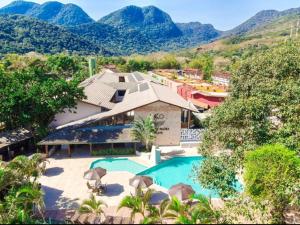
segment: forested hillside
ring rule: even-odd
[[[52,23],[65,26],[79,25],[81,24],[93,22],[93,21],[81,8],[74,4],[61,4],[63,3],[53,1],[42,4],[41,5],[36,3],[23,1],[15,1],[10,4],[0,9],[0,14],[9,14],[11,15],[20,14],[32,17]]]
[[[0,53],[4,54],[7,53],[25,53],[33,51],[41,53],[55,53],[67,51],[71,53],[90,54],[102,54],[106,55],[110,53],[97,45],[81,37],[70,32],[63,28],[42,21],[27,17],[14,15],[16,16],[0,16]]]

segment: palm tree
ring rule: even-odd
[[[172,197],[172,198],[168,206],[168,216],[169,218],[176,219],[182,216],[186,216],[188,211],[189,211],[189,206],[188,204],[184,204],[175,197]]]
[[[176,197],[173,197],[171,202],[169,206],[169,216],[174,219],[176,219],[176,223],[179,224],[205,224],[214,223],[216,222],[218,218],[218,214],[214,211],[209,200],[204,196],[200,195],[195,195],[191,197],[191,201],[192,200],[197,202],[194,204],[190,203],[186,204],[181,203]]]
[[[106,205],[103,201],[99,200],[97,200],[95,196],[92,194],[89,199],[84,200],[80,206],[79,211],[81,213],[90,213],[96,215],[98,217],[100,217],[102,215],[103,211],[103,206],[107,206]]]
[[[153,206],[150,207],[150,213],[149,217],[145,218],[145,219],[143,222],[143,224],[162,224],[166,218],[167,219],[172,218],[172,214],[169,213],[170,200],[168,199],[164,199],[160,204],[158,208],[157,208]]]
[[[131,209],[131,219],[133,220],[136,214],[140,213],[143,217],[144,219],[146,218],[146,214],[147,212],[151,212],[153,209],[154,208],[150,205],[150,201],[151,199],[153,194],[153,190],[152,189],[148,189],[146,193],[142,193],[142,191],[138,189],[138,193],[135,197],[134,195],[124,197],[122,201],[120,203],[118,209],[124,208],[125,207]]]
[[[35,212],[37,209],[37,212],[41,215],[42,215],[42,211],[44,207],[44,202],[43,197],[44,195],[40,188],[34,184],[32,185],[27,185],[18,190],[18,191],[16,194],[16,198],[15,200],[17,204],[22,205],[22,207],[26,212],[31,211]]]
[[[139,120],[134,121],[132,133],[132,137],[133,136],[135,140],[137,140],[141,142],[145,145],[147,151],[150,151],[151,146],[153,143],[156,137],[156,134],[157,130],[152,116],[149,116],[144,119],[142,118]]]

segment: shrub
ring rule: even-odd
[[[284,210],[287,205],[294,201],[294,193],[288,190],[296,190],[295,185],[299,184],[300,174],[300,160],[295,151],[290,150],[280,144],[275,144],[271,145],[266,145],[246,154],[245,171],[244,177],[246,186],[246,193],[252,197],[255,200],[259,202],[265,200],[269,200],[275,209],[277,216],[281,217]]]

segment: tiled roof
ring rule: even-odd
[[[129,90],[124,97],[123,101],[119,103],[115,104],[114,108],[109,111],[90,116],[86,118],[63,125],[56,129],[60,129],[72,126],[79,126],[101,120],[105,118],[133,110],[152,103],[160,101],[169,104],[174,105],[179,107],[197,112],[198,111],[192,103],[190,103],[174,92],[169,88],[165,86],[151,82],[145,80],[145,82],[138,84],[134,90]]]
[[[90,144],[113,143],[129,143],[138,142],[132,139],[131,132],[131,126],[126,125],[122,126],[101,126],[85,128],[73,129],[64,129],[54,133],[50,135],[38,144],[41,145],[53,145],[76,144]]]
[[[10,145],[16,143],[23,141],[32,137],[32,136],[31,132],[25,129],[20,129],[16,130],[10,131],[0,133],[0,148],[2,148]]]

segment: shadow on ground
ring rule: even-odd
[[[150,201],[152,205],[153,204],[158,204],[164,200],[169,198],[168,194],[158,191],[160,192],[154,192]]]
[[[107,184],[107,190],[105,194],[105,196],[111,197],[115,196],[119,196],[123,191],[124,193],[124,187],[122,185],[118,184]]]
[[[64,172],[64,169],[60,167],[52,167],[54,168],[50,168],[46,169],[44,176],[50,177],[57,176]]]
[[[77,209],[79,206],[78,202],[77,204],[78,199],[70,199],[62,196],[63,192],[62,190],[57,189],[46,186],[42,186],[43,191],[44,189],[45,195],[44,199],[45,203],[46,209]]]

